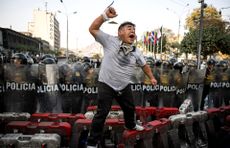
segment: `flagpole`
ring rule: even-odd
[[[162,61],[162,49],[163,43],[162,45],[163,39],[163,33],[161,37],[161,43],[160,54],[160,58]]]
[[[153,45],[154,43],[153,49],[154,47],[153,51],[154,49],[154,57],[156,60],[156,54],[155,50],[156,46],[154,42]]]
[[[152,57],[154,55],[153,48],[152,44],[153,46],[152,41],[150,41],[150,50],[152,53]]]
[[[163,25],[161,28],[161,43],[160,54],[160,58],[162,61],[162,55],[163,41]]]
[[[157,42],[157,50],[156,54],[158,54],[159,50],[159,42]]]

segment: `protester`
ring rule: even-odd
[[[131,77],[133,76],[135,67],[137,65],[141,66],[146,75],[150,78],[151,85],[156,85],[157,82],[152,73],[150,68],[146,62],[142,54],[139,49],[134,46],[134,42],[136,39],[135,29],[135,25],[131,22],[125,22],[120,25],[118,29],[118,36],[113,36],[106,33],[100,30],[101,25],[106,21],[117,16],[116,10],[112,7],[108,7],[103,13],[94,20],[89,28],[89,31],[92,35],[103,47],[104,52],[104,56],[101,64],[98,82],[98,93],[97,112],[93,119],[87,145],[88,145],[88,148],[92,148],[97,147],[97,144],[101,137],[103,133],[103,129],[105,120],[110,110],[114,98],[118,102],[124,112],[125,126],[127,129],[140,131],[145,129],[143,126],[136,124],[135,119],[135,108],[130,85],[131,83]]]

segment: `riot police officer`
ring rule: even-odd
[[[204,105],[206,97],[208,97],[208,96],[210,89],[210,76],[214,69],[216,62],[215,60],[211,58],[211,60],[210,58],[207,62],[207,66],[205,75],[204,84],[202,96],[200,108],[202,110],[204,107]]]
[[[230,94],[229,90],[230,74],[230,70],[228,66],[228,61],[226,60],[220,60],[216,65],[218,74],[216,79],[218,79],[216,80],[222,84],[221,87],[220,87],[218,92],[219,100],[221,100],[218,105],[223,105],[221,104],[228,105],[229,105],[230,101],[230,97],[229,99]],[[217,105],[216,107],[218,107]]]
[[[39,64],[39,84],[37,92],[38,93],[37,97],[38,97],[39,106],[37,111],[40,112],[51,112],[58,113],[62,112],[62,105],[60,93],[59,82],[59,74],[58,67],[54,58],[47,57],[43,59],[42,59]]]
[[[3,112],[3,107],[4,109],[3,105],[3,101],[4,95],[3,96],[4,92],[4,77],[3,73],[4,75],[3,62],[4,64],[3,57],[3,56],[0,52],[0,113]]]
[[[185,99],[185,93],[187,81],[188,80],[184,77],[188,76],[183,73],[183,69],[184,65],[182,62],[175,62],[173,66],[174,71],[175,69],[174,75],[176,90],[175,103],[175,107],[179,107],[183,102]]]
[[[4,111],[7,112],[25,112],[34,113],[36,110],[36,97],[35,99],[36,87],[33,75],[32,77],[32,72],[31,65],[28,64],[27,57],[22,53],[16,53],[10,58],[11,63],[7,63],[5,66],[4,71],[4,80],[8,87],[6,87],[4,94]]]

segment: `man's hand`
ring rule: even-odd
[[[104,13],[106,14],[108,18],[113,18],[117,16],[116,10],[112,7],[109,7],[105,9]]]
[[[106,20],[107,22],[109,18],[113,18],[117,16],[117,14],[114,8],[112,7],[107,7],[100,16],[97,17],[92,23],[89,28],[89,32],[95,37],[101,26]]]
[[[157,80],[155,78],[151,78],[153,79],[150,79],[151,84],[153,85],[157,85]]]

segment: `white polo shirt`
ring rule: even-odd
[[[96,35],[95,39],[103,46],[104,56],[102,60],[102,61],[99,74],[99,81],[105,83],[111,87],[116,91],[119,91],[125,88],[128,84],[133,83],[132,78],[135,74],[135,67],[138,66],[143,67],[146,63],[146,62],[143,55],[138,48],[134,48],[134,50],[127,55],[126,55],[121,51],[120,50],[120,44],[121,42],[117,36],[113,36],[105,33],[103,31],[99,30],[99,31]]]

